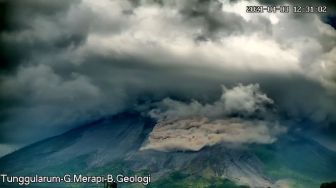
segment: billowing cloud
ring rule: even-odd
[[[77,74],[73,73],[68,80],[64,80],[59,76],[49,67],[45,65],[39,65],[35,67],[21,68],[18,72],[16,79],[7,80],[3,83],[5,88],[7,88],[7,90],[3,92],[7,95],[20,95],[20,93],[26,93],[25,97],[29,97],[33,100],[43,100],[50,102],[52,101],[63,100],[67,98],[71,101],[71,98],[81,98],[83,101],[86,98],[96,98],[100,97],[100,92],[98,88],[92,84],[88,78],[84,76]]]
[[[230,89],[229,89],[222,85],[223,92],[220,98],[211,104],[202,104],[195,100],[188,104],[183,102],[173,100],[168,98],[159,103],[157,108],[150,111],[151,116],[160,120],[165,119],[170,119],[168,120],[183,118],[198,116],[213,118],[223,117],[227,116],[238,115],[245,117],[254,116],[262,113],[266,111],[267,105],[271,105],[273,101],[260,91],[259,85],[255,84],[246,85],[246,86],[240,84]]]
[[[47,137],[61,130],[59,125],[63,124],[63,128],[68,126],[72,127],[71,123],[76,123],[90,120],[102,116],[107,107],[102,105],[107,99],[101,91],[88,77],[74,72],[66,79],[57,74],[47,65],[39,64],[41,65],[20,68],[16,76],[12,79],[3,80],[2,86],[7,90],[3,90],[1,94],[4,99],[9,99],[14,98],[22,102],[29,107],[19,106],[13,106],[6,111],[8,115],[12,120],[3,123],[1,127],[2,131],[0,141],[10,141],[19,143],[23,140],[28,139],[38,133]],[[112,109],[108,109],[108,113],[113,113],[113,111],[123,107],[123,102],[124,93],[121,91],[114,91],[109,97],[111,103],[120,105]],[[18,124],[33,128],[23,131],[19,131],[14,134],[7,134],[16,129]],[[43,129],[38,128],[43,126]]]
[[[271,105],[273,101],[260,91],[258,85],[250,85],[245,86],[239,85],[230,89],[223,86],[223,92],[221,98],[212,104],[204,104],[194,101],[188,104],[170,99],[166,99],[161,102],[158,107],[150,112],[151,116],[158,119],[159,123],[155,126],[148,139],[141,149],[151,149],[163,151],[188,150],[197,151],[206,146],[211,146],[220,143],[226,142],[236,144],[248,144],[253,143],[266,144],[273,143],[278,135],[286,132],[286,128],[279,125],[275,122],[272,122],[265,112],[267,105]],[[237,115],[241,118],[232,117]]]
[[[259,144],[268,144],[273,143],[278,135],[286,132],[286,128],[278,125],[270,125],[269,122],[261,121],[256,121],[237,119],[233,119],[235,118],[209,121],[207,118],[194,118],[190,119],[186,119],[171,121],[166,120],[158,123],[150,134],[148,140],[141,148],[141,150],[151,149],[161,151],[197,151],[206,146],[210,146],[221,143],[228,143],[236,145],[256,143]]]
[[[0,82],[0,143],[15,143],[26,144],[68,130],[90,119],[106,115],[112,115],[134,107],[140,101],[149,104],[163,100],[162,105],[170,103],[191,110],[191,106],[201,110],[196,113],[214,117],[230,114],[245,118],[254,116],[259,117],[269,112],[268,105],[276,104],[279,116],[295,121],[297,126],[311,126],[304,129],[322,129],[333,130],[336,120],[336,92],[335,67],[336,33],[334,28],[323,21],[323,15],[311,14],[298,15],[288,14],[246,14],[246,5],[258,5],[264,1],[162,1],[86,0],[76,1],[6,0],[0,2],[2,18],[0,36],[0,57],[1,61]],[[239,87],[226,92],[225,100],[219,100],[218,104],[212,103],[222,94],[219,86],[223,84],[230,88],[238,83],[247,84],[256,82],[260,86],[250,85],[252,93],[259,86],[266,95],[258,93],[251,95],[241,91],[247,87]],[[208,112],[207,108],[223,108]],[[178,112],[173,108],[169,108],[173,111],[166,114]],[[184,103],[193,98],[194,102]],[[259,99],[254,103],[249,99]],[[312,122],[303,125],[302,121]],[[290,3],[285,0],[278,3]],[[237,101],[238,95],[241,101]]]

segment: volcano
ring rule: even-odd
[[[64,176],[64,174],[83,174],[90,175],[121,174],[135,175],[150,174],[153,181],[146,187],[206,187],[284,187],[289,185],[297,187],[317,187],[323,182],[331,181],[336,179],[336,153],[307,138],[293,134],[280,137],[277,141],[271,144],[252,144],[238,147],[223,143],[205,147],[198,151],[170,151],[142,150],[141,148],[156,124],[154,120],[134,112],[127,112],[93,121],[83,125],[57,136],[43,140],[23,148],[5,156],[0,159],[0,171],[13,176],[34,176],[39,173],[48,176]],[[122,184],[118,187],[143,187],[143,184]],[[56,187],[69,187],[69,184],[55,184]],[[88,187],[93,185],[83,184],[70,186]],[[2,183],[1,187],[14,187],[11,185]]]

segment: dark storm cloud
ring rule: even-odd
[[[330,1],[312,0],[299,1],[283,0],[272,1],[268,0],[258,0],[261,4],[266,5],[272,5],[276,6],[278,5],[289,4],[293,6],[303,6],[301,7],[311,6],[315,7],[320,6],[326,6],[327,10],[327,12],[325,13],[321,13],[320,15],[322,19],[326,23],[330,25],[335,28],[336,27],[335,23],[336,22],[332,20],[335,20],[336,12],[336,4],[334,1]],[[296,17],[297,18],[298,18],[304,15],[301,14],[297,14]]]
[[[245,1],[228,2],[214,1],[104,1],[50,1],[30,0],[28,1],[1,1],[6,13],[6,19],[0,34],[2,65],[0,79],[1,83],[0,102],[0,144],[25,144],[56,134],[74,127],[83,122],[106,115],[112,115],[127,109],[134,109],[139,101],[145,101],[144,104],[160,101],[167,97],[184,102],[194,99],[202,103],[212,103],[221,95],[220,84],[231,88],[239,83],[246,85],[258,83],[264,92],[273,100],[280,118],[286,118],[300,122],[307,119],[315,125],[307,128],[325,129],[336,121],[335,72],[335,31],[313,14],[296,20],[290,15],[251,15],[245,13]]]
[[[336,16],[327,16],[323,17],[323,19],[326,23],[330,25],[335,29],[336,29]]]
[[[273,1],[267,0],[258,0],[260,3],[268,5],[274,5],[289,4],[293,5],[310,6],[322,6],[324,5],[329,7],[327,8],[335,9],[336,7],[336,3],[332,1],[310,0],[300,1],[282,0]]]
[[[80,2],[79,0],[71,1],[54,1],[32,0],[23,1],[17,0],[8,1],[6,0],[0,2],[1,9],[3,9],[2,15],[0,44],[1,50],[0,55],[2,63],[1,64],[0,70],[5,72],[13,69],[28,57],[34,55],[34,53],[45,53],[51,51],[56,51],[71,45],[76,45],[85,39],[85,29],[80,24],[75,27],[80,27],[77,31],[71,30],[70,24],[74,24],[63,20],[65,15],[73,5],[74,6]],[[62,28],[67,28],[67,30],[60,34]],[[51,32],[49,37],[47,32]],[[58,33],[51,33],[53,32],[60,32]]]
[[[190,27],[201,27],[201,31],[198,36],[195,37],[195,40],[214,40],[218,39],[222,35],[249,33],[258,29],[262,30],[266,32],[271,32],[271,28],[269,20],[259,16],[256,20],[250,22],[246,21],[240,16],[236,14],[228,12],[222,11],[222,2],[215,0],[202,0],[180,1],[182,2],[174,1],[159,1],[144,1],[140,4],[139,1],[130,1],[137,7],[138,7],[144,4],[156,4],[162,7],[170,7],[176,9],[183,17],[185,25],[186,24]]]

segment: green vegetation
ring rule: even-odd
[[[88,162],[90,158],[90,155],[83,155],[73,159],[61,164],[49,167],[41,171],[41,173],[51,175],[63,175],[66,173],[74,173],[78,174],[79,172],[85,174],[89,176],[94,175],[98,176],[108,174],[140,175],[146,175],[150,174],[150,170],[143,170],[135,172],[131,170],[128,166],[127,162],[123,160],[117,160],[102,167],[88,168]],[[221,187],[230,188],[249,188],[246,186],[240,186],[229,180],[217,177],[207,178],[200,176],[185,174],[182,172],[177,171],[172,173],[168,176],[151,183],[145,187],[154,188],[172,188],[170,187],[179,188],[191,187],[196,188],[223,188]],[[120,188],[121,187],[126,188],[142,188],[146,186],[140,184],[121,184]],[[59,184],[58,187],[83,187],[83,184]]]
[[[317,144],[301,141],[290,141],[292,142],[278,143],[272,146],[251,146],[249,150],[253,151],[264,164],[264,170],[268,176],[277,180],[281,180],[285,179],[291,182],[293,188],[312,188],[319,187],[322,182],[330,181],[336,178],[336,158],[335,154],[321,148]]]
[[[159,180],[155,182],[150,184],[149,188],[168,188],[172,187],[177,188],[183,188],[187,187],[198,188],[224,188],[222,187],[229,188],[249,188],[246,186],[241,186],[237,185],[231,181],[226,179],[218,178],[212,178],[208,179],[200,176],[193,176],[185,174],[181,172],[174,172],[169,176],[165,178]]]

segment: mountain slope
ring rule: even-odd
[[[121,173],[126,175],[141,174],[147,175],[151,174],[153,182],[148,187],[186,187],[190,186],[201,187],[242,187],[247,184],[251,187],[279,187],[279,180],[290,180],[294,182],[295,187],[303,186],[314,187],[323,181],[336,179],[336,154],[326,149],[314,142],[301,137],[287,136],[282,138],[273,145],[252,145],[248,147],[230,147],[225,144],[219,144],[211,147],[207,147],[197,152],[164,152],[149,150],[139,150],[155,124],[151,119],[143,117],[136,113],[124,113],[116,116],[104,118],[72,130],[58,136],[47,139],[21,149],[0,159],[0,171],[13,175],[33,175],[37,173],[43,175],[58,175],[62,176],[67,173],[95,175],[103,175],[108,173],[117,174]],[[122,187],[141,187],[141,184],[123,184]]]
[[[44,140],[26,147],[1,158],[0,161],[0,170],[5,171],[9,173],[14,172],[18,174],[24,174],[53,165],[58,165],[77,157],[90,154],[95,154],[91,160],[89,166],[102,165],[109,161],[120,158],[128,152],[137,150],[145,137],[146,131],[150,130],[147,125],[151,126],[153,124],[150,120],[131,113],[126,113],[120,115],[108,118],[104,118],[72,130],[61,135]]]
[[[318,143],[312,140],[310,140],[299,135],[285,136],[273,145],[256,145],[249,148],[253,151],[264,164],[265,173],[276,179],[286,179],[295,183],[295,187],[319,187],[320,184],[324,182],[334,181],[336,178],[336,153],[325,148]]]

